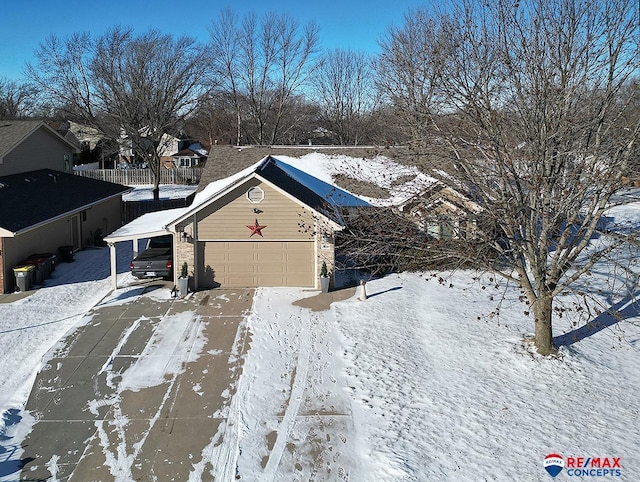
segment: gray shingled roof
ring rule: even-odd
[[[354,207],[369,207],[368,203],[354,195],[335,186],[327,183],[307,173],[293,167],[269,155],[258,167],[255,172],[259,175],[293,196],[308,206],[338,222],[341,221],[335,217],[341,208]]]
[[[65,214],[83,209],[103,200],[123,193],[131,189],[127,186],[86,178],[48,169],[44,169],[0,177],[0,227],[14,233]]]
[[[355,158],[370,159],[380,155],[402,162],[402,158],[407,157],[407,150],[401,147],[392,147],[388,148],[373,146],[362,147],[318,146],[212,146],[209,153],[199,185],[198,191],[204,189],[209,183],[226,178],[254,164],[267,156],[275,157],[284,156],[298,158],[316,152],[331,155],[343,155]],[[338,186],[360,196],[378,197],[378,193],[372,193],[363,183],[343,177],[333,180]]]
[[[43,121],[37,120],[0,120],[0,158],[2,157],[11,150],[30,133],[37,128],[40,124],[44,125]]]

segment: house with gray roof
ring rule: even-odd
[[[56,253],[62,245],[73,250],[81,249],[94,242],[100,233],[105,234],[122,225],[122,194],[131,189],[125,186],[76,176],[70,173],[75,146],[42,121],[0,121],[0,293],[14,291],[15,283],[13,269],[34,253]]]
[[[52,169],[65,172],[70,172],[74,154],[78,149],[72,142],[62,136],[43,121],[33,120],[0,120],[0,176],[8,175],[40,169]]]

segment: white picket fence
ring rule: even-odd
[[[154,183],[153,172],[149,169],[95,169],[93,170],[77,170],[73,172],[79,176],[111,182],[128,186],[145,185],[150,185]],[[196,184],[199,182],[203,168],[194,167],[196,168],[183,168],[161,169],[160,174],[160,184]]]

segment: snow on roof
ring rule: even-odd
[[[437,180],[420,172],[416,167],[403,165],[387,157],[379,155],[372,158],[357,158],[344,154],[337,155],[318,152],[313,152],[300,157],[291,157],[284,155],[278,155],[277,159],[305,172],[306,173],[330,184],[335,185],[333,180],[336,175],[344,175],[365,182],[375,184],[385,189],[390,193],[390,198],[382,199],[360,196],[360,198],[375,206],[392,206],[402,204],[428,187]],[[404,182],[397,181],[406,176],[414,176],[411,180]]]
[[[202,156],[207,156],[209,152],[205,149],[203,147],[199,142],[197,142],[188,146],[188,150],[189,149],[201,155]]]
[[[276,166],[288,176],[299,183],[334,205],[346,207],[358,207],[369,206],[368,202],[337,186],[332,181],[328,182],[321,179],[282,161],[275,158],[271,158]]]
[[[242,179],[247,178],[258,169],[258,167],[267,159],[263,159],[231,176],[210,183],[201,191],[197,193],[191,206],[191,209],[198,207],[219,194],[230,186]]]
[[[367,201],[339,187],[333,182],[327,156],[322,155],[325,162],[299,162],[301,159],[287,158],[294,162],[290,163],[268,156],[248,167],[228,177],[210,183],[201,191],[196,194],[193,202],[189,207],[169,210],[146,214],[126,225],[104,239],[108,242],[112,242],[139,237],[162,234],[169,231],[165,228],[179,221],[185,216],[196,211],[231,187],[255,174],[260,175],[260,171],[271,164],[276,166],[279,170],[294,181],[335,206],[360,207],[370,205]],[[385,162],[374,164],[376,170],[385,171]]]
[[[194,212],[204,205],[208,203],[236,184],[256,174],[271,182],[275,180],[272,172],[267,172],[268,166],[276,166],[280,172],[308,190],[318,198],[326,201],[335,206],[355,207],[360,206],[369,206],[368,202],[338,187],[332,182],[327,182],[277,159],[267,155],[267,157],[229,177],[212,182],[196,195],[190,207],[169,224],[174,224],[180,221],[182,217]],[[308,205],[320,212],[322,212],[316,202]],[[296,192],[295,197],[300,196],[301,192]],[[307,199],[299,199],[304,203]]]
[[[147,213],[128,223],[104,238],[105,241],[109,243],[124,241],[138,238],[158,236],[171,233],[165,228],[169,223],[185,212],[189,208],[178,208],[173,209]]]

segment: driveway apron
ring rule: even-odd
[[[37,420],[23,444],[23,460],[28,461],[21,471],[21,480],[87,481],[92,480],[187,480],[194,467],[208,468],[213,439],[220,444],[232,397],[235,392],[249,340],[245,316],[251,309],[253,289],[215,290],[195,293],[186,299],[155,299],[148,295],[134,297],[131,301],[97,307],[87,314],[90,319],[59,343],[38,375],[26,408]]]

